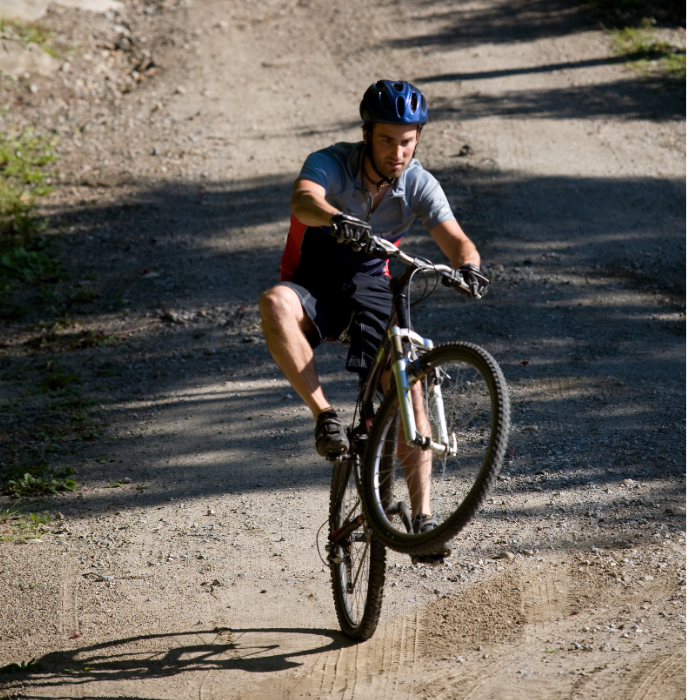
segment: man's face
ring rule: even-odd
[[[372,138],[373,155],[378,174],[387,178],[398,178],[410,162],[418,142],[418,128],[414,125],[400,125],[379,123],[374,126]],[[368,140],[368,134],[365,130],[364,138],[366,144]]]

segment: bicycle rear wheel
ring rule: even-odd
[[[433,442],[457,447],[453,453],[444,455],[416,447],[408,447],[404,440],[396,389],[392,387],[379,409],[368,439],[362,474],[366,513],[375,536],[387,546],[399,552],[416,555],[444,554],[450,551],[444,544],[461,531],[479,510],[500,470],[506,449],[510,420],[510,405],[505,378],[493,357],[484,349],[468,343],[455,343],[431,349],[420,358],[421,371],[411,379],[415,418],[418,431]],[[421,512],[433,516],[435,529],[414,535],[409,521]]]
[[[348,529],[348,534],[331,543],[329,557],[334,601],[337,614],[343,632],[349,637],[358,641],[369,639],[375,631],[380,616],[385,575],[386,551],[384,545],[375,538],[365,525],[352,524],[359,517],[361,523],[363,516],[362,504],[352,460],[337,461],[333,471],[329,520],[331,538],[344,527]]]

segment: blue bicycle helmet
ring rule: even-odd
[[[414,124],[422,126],[427,121],[428,111],[426,98],[421,91],[407,81],[399,81],[381,80],[372,84],[365,93],[360,105],[360,116],[365,123],[372,122],[395,124]]]

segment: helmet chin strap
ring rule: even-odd
[[[377,183],[368,178],[373,185],[379,189],[384,186],[390,186],[395,182],[396,178],[392,178],[384,177],[376,165],[373,154],[372,135],[373,137],[371,130],[368,134],[368,143],[366,144],[367,148],[365,149],[373,169],[380,177],[380,179]],[[365,175],[367,176],[366,170]]]

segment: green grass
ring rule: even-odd
[[[46,283],[55,282],[65,276],[52,249],[56,247],[42,235],[47,226],[47,219],[38,215],[37,206],[41,199],[51,192],[52,179],[55,175],[51,167],[56,160],[54,153],[56,142],[54,137],[28,128],[18,129],[11,126],[7,117],[0,114],[0,318],[15,319],[26,315],[30,311],[27,307],[16,303],[11,299],[19,284],[39,285],[47,295]]]
[[[613,49],[617,55],[628,56],[628,66],[644,78],[654,78],[666,81],[684,83],[686,76],[686,60],[685,47],[674,46],[659,37],[659,28],[677,30],[686,26],[686,2],[679,0],[580,0],[581,7],[598,21],[602,27],[609,31],[612,39]]]
[[[22,358],[5,358],[1,361],[4,366],[0,378],[13,384],[12,392],[16,397],[15,401],[0,403],[0,422],[6,417],[10,418],[9,427],[0,434],[0,492],[15,498],[31,498],[52,495],[61,491],[73,491],[77,487],[71,466],[60,465],[67,455],[85,444],[100,439],[106,421],[104,411],[95,408],[96,400],[84,394],[81,388],[81,379],[76,372],[64,366],[50,352],[42,362],[40,355],[31,363]]]
[[[644,77],[658,76],[684,81],[686,77],[686,56],[685,51],[673,46],[657,37],[651,20],[647,20],[638,28],[627,27],[611,31],[615,53],[629,57],[629,67]]]
[[[25,24],[16,20],[0,19],[0,48],[2,41],[14,40],[21,41],[26,45],[30,43],[35,43],[52,56],[57,57],[57,52],[50,46],[50,42],[52,35],[49,31],[40,25],[36,24]]]
[[[56,160],[54,149],[56,142],[54,137],[36,132],[32,129],[24,127],[21,131],[11,128],[0,128],[0,251],[11,251],[32,241],[45,227],[45,221],[35,215],[37,201],[51,191],[51,181],[55,173],[47,167]],[[35,267],[38,261],[34,260],[29,263]]]
[[[0,508],[0,541],[11,542],[19,542],[40,537],[44,527],[52,523],[51,515],[47,512],[37,513],[33,512],[25,513],[21,512],[18,501],[7,508]],[[26,588],[33,588],[37,585],[29,584]]]

